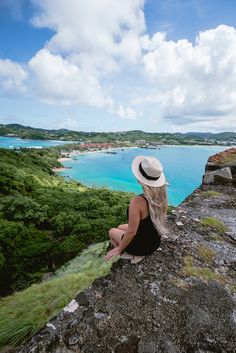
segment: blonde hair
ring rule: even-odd
[[[160,235],[166,236],[168,234],[168,230],[166,226],[167,213],[168,205],[168,198],[166,188],[167,184],[162,185],[164,186],[158,187],[152,187],[141,183],[142,187],[143,187],[144,195],[148,201],[149,209],[150,216],[154,226]]]

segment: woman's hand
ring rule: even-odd
[[[108,251],[105,257],[105,260],[108,261],[112,259],[114,257],[120,255],[121,251],[120,251],[119,247],[117,247],[113,249],[109,251]]]

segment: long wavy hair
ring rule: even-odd
[[[140,182],[143,188],[144,194],[144,195],[148,201],[149,209],[150,216],[154,226],[158,232],[158,233],[164,237],[166,237],[169,232],[166,226],[167,215],[168,203],[168,199],[167,192],[166,188],[168,184],[164,184],[163,186],[159,187],[154,187],[148,186]]]

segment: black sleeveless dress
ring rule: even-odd
[[[141,219],[139,225],[138,229],[136,234],[129,244],[126,247],[123,251],[124,251],[130,254],[139,256],[143,256],[152,254],[160,245],[161,241],[161,237],[160,235],[154,226],[151,219],[150,214],[144,219]],[[147,202],[148,203],[147,199],[142,194],[138,196],[142,196]],[[127,210],[127,219],[128,217],[128,208]],[[124,235],[123,233],[122,237],[122,239]]]

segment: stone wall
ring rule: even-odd
[[[208,160],[205,169],[205,174],[203,177],[203,184],[218,184],[229,185],[232,183],[236,186],[236,148],[232,148],[228,149],[212,156]]]

